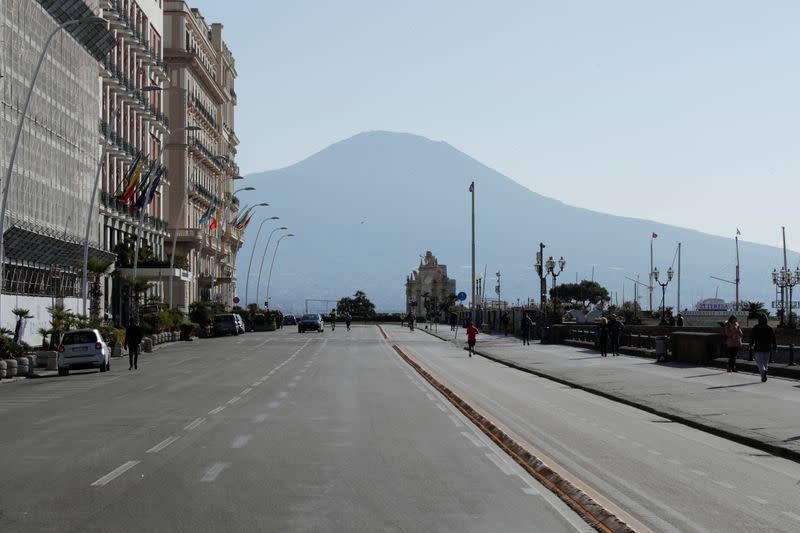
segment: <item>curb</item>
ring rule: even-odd
[[[563,501],[592,527],[601,532],[614,533],[634,533],[633,529],[569,481],[551,469],[535,456],[445,385],[396,345],[392,347],[403,360],[413,368],[502,449],[518,464]]]

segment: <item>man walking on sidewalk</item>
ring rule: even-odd
[[[126,328],[125,337],[125,346],[129,352],[129,370],[134,369],[138,369],[138,357],[143,334],[141,327],[131,321]]]
[[[469,357],[473,357],[472,356],[474,352],[474,348],[476,343],[476,335],[480,332],[475,325],[470,321],[466,330],[468,343]]]
[[[533,322],[531,318],[527,312],[523,312],[521,320],[521,327],[522,333],[523,345],[530,345],[530,337],[534,326]]]
[[[767,381],[768,363],[771,355],[777,349],[776,338],[773,330],[768,324],[766,315],[761,314],[758,320],[758,324],[752,329],[750,343],[750,348],[755,350],[755,357],[757,365],[761,375],[761,382]]]

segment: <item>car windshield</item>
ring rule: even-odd
[[[97,338],[95,333],[91,331],[82,331],[80,332],[69,332],[64,335],[62,342],[62,344],[67,345],[95,343],[97,342]]]
[[[302,317],[302,320],[317,320],[319,319],[319,315],[313,314],[307,314]]]

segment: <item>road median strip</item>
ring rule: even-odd
[[[508,431],[503,429],[449,388],[424,367],[396,344],[393,348],[403,360],[413,368],[427,381],[442,394],[458,409],[524,469],[554,493],[590,525],[599,531],[611,533],[634,533],[635,530],[572,483],[554,471],[517,441],[522,439],[511,438]]]

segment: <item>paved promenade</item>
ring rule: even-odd
[[[657,363],[650,359],[625,355],[603,358],[594,350],[563,345],[543,345],[536,343],[526,346],[517,338],[483,334],[478,337],[477,351],[481,355],[523,370],[607,397],[780,456],[800,461],[800,381],[793,379],[773,376],[763,384],[758,375],[746,372],[728,373],[723,369],[677,363]],[[459,330],[455,342],[448,326],[440,326],[436,335],[445,340],[465,345],[464,330]]]

